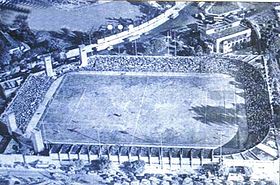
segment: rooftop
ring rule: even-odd
[[[224,37],[240,32],[250,29],[246,27],[240,25],[240,26],[231,27],[227,29],[223,30],[222,31],[211,34],[209,36],[214,39],[218,39]]]
[[[222,21],[218,21],[213,24],[206,24],[206,29],[208,30],[210,29],[222,27],[230,24],[234,22],[239,21],[237,20],[233,17],[226,17],[228,18],[224,18]]]

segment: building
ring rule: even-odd
[[[210,49],[214,52],[219,53],[228,53],[232,52],[235,48],[235,47],[239,47],[243,44],[245,43],[249,43],[251,40],[251,29],[243,25],[242,24],[240,20],[234,20],[230,18],[225,18],[224,20],[219,22],[215,22],[214,24],[207,24],[199,25],[198,28],[204,37],[209,41],[206,43]]]
[[[24,79],[22,78],[24,77],[19,77],[15,78],[8,80],[5,81],[0,83],[0,88],[1,92],[4,96],[5,98],[9,98],[11,95],[13,93],[19,88]]]

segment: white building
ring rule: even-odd
[[[200,31],[212,42],[207,42],[208,47],[212,49],[213,52],[220,53],[228,53],[233,51],[235,46],[245,43],[247,43],[251,41],[251,29],[242,25],[239,19],[236,21],[228,19],[226,19],[222,22],[218,22],[214,24],[209,25],[209,24],[201,26],[200,27]]]

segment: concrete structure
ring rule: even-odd
[[[52,60],[51,55],[48,55],[44,57],[45,68],[47,76],[51,77],[55,74],[53,73]]]
[[[247,43],[251,41],[251,29],[244,26],[243,26],[239,20],[237,21],[230,19],[226,19],[222,21],[224,22],[218,22],[214,24],[210,25],[199,25],[198,28],[202,33],[212,41],[211,43],[207,43],[209,48],[210,48],[214,49],[211,51],[218,53],[228,53],[233,51],[235,46],[242,44]]]
[[[12,113],[8,114],[8,125],[7,125],[9,133],[10,134],[12,135],[12,132],[15,132],[17,128],[16,121],[15,113]]]
[[[16,78],[10,79],[0,83],[0,88],[2,92],[5,97],[5,98],[9,98],[12,93],[14,93],[21,84],[23,81],[23,77],[18,77]]]
[[[32,132],[31,138],[35,153],[39,153],[43,151],[44,149],[44,145],[42,135],[41,130],[37,129],[34,129]]]
[[[112,161],[120,164],[126,161],[131,161],[140,159],[145,161],[148,165],[173,166],[171,165],[183,166],[196,164],[197,165],[202,165],[205,161],[205,163],[212,162],[217,162],[218,158],[214,158],[214,149],[205,149],[183,148],[179,148],[175,149],[163,147],[145,147],[121,146],[95,145],[55,144],[47,144],[47,148],[49,148],[49,155],[51,159],[60,161],[65,160],[70,160],[79,159],[87,161],[95,160],[102,156],[106,156]]]
[[[234,33],[227,35],[223,35],[215,37],[216,38],[215,49],[217,53],[221,52],[222,53],[228,53],[234,50],[232,48],[238,44],[246,43],[250,42],[251,38],[251,29],[243,29],[240,27],[241,29]]]
[[[88,65],[88,63],[87,52],[85,46],[86,45],[81,45],[79,46],[79,50],[81,65],[79,66],[84,67]]]

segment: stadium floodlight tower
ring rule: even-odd
[[[12,134],[12,132],[15,132],[17,128],[16,121],[15,113],[14,112],[9,114],[8,115],[8,126],[7,124],[9,134],[13,135]]]
[[[83,45],[79,45],[79,49],[80,59],[81,62],[80,67],[84,67],[88,65],[88,62],[86,49],[84,43]]]
[[[39,153],[43,151],[44,149],[44,145],[42,135],[41,130],[37,128],[36,128],[32,131],[31,138],[31,139],[35,153]]]
[[[55,74],[53,73],[52,60],[51,55],[46,55],[44,58],[45,68],[47,76],[51,77]]]

